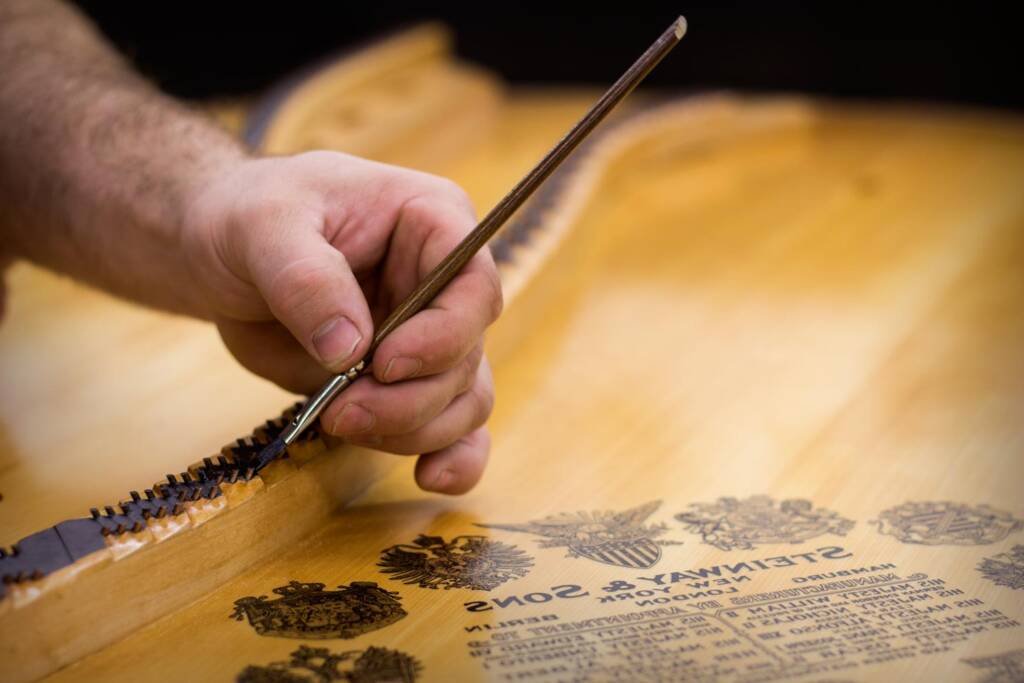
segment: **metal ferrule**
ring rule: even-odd
[[[313,395],[282,433],[281,437],[286,446],[292,444],[301,434],[305,429],[317,419],[325,407],[339,394],[359,377],[367,366],[365,359],[344,373],[333,376],[315,395]]]

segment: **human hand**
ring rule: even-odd
[[[332,374],[345,371],[364,357],[378,325],[477,223],[466,194],[454,183],[435,176],[332,152],[312,152],[290,157],[248,159],[235,163],[197,193],[182,227],[183,248],[196,284],[230,352],[247,368],[290,390],[311,394]],[[483,330],[500,315],[502,302],[500,282],[490,252],[482,249],[429,306],[397,328],[376,350],[371,370],[340,395],[321,415],[322,428],[353,443],[401,454],[421,454],[415,469],[416,481],[423,489],[453,494],[467,492],[481,477],[489,450],[489,437],[484,426],[493,404],[493,383],[482,345]]]

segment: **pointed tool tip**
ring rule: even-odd
[[[687,30],[688,26],[687,21],[685,17],[681,15],[677,19],[674,24],[674,30],[677,41],[683,38]]]
[[[279,436],[261,451],[257,459],[254,469],[257,474],[270,463],[284,453],[287,447],[284,441],[283,437]]]

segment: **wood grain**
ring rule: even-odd
[[[341,446],[296,468],[280,462],[222,509],[191,509],[194,526],[159,543],[120,544],[0,602],[0,678],[64,680],[227,680],[289,658],[301,646],[324,648],[350,671],[356,657],[383,647],[419,661],[418,680],[981,680],[1018,675],[1024,665],[1024,548],[1021,445],[1024,440],[1024,269],[1024,121],[992,113],[723,95],[694,97],[633,113],[597,142],[541,212],[543,229],[515,248],[501,274],[510,304],[487,340],[498,389],[491,462],[482,485],[462,499],[439,498],[416,490],[409,461]],[[0,333],[0,543],[114,500],[217,449],[293,399],[235,367],[208,326],[133,307],[21,264],[9,272],[10,310]],[[324,145],[447,175],[464,185],[479,208],[491,206],[594,99],[590,90],[516,91],[499,107],[496,80],[450,58],[444,32],[430,27],[376,46],[304,81],[276,112],[266,140],[277,153]],[[241,609],[262,610],[292,581],[324,584],[316,628],[324,629],[365,580],[398,594],[403,618],[377,605],[351,638],[260,636]],[[435,564],[387,573],[418,553]],[[373,116],[337,111],[346,94]],[[552,543],[552,522],[554,514],[570,533]],[[377,90],[374,64],[388,72]]]
[[[397,467],[313,535],[184,608],[52,677],[56,680],[188,677],[229,680],[248,666],[287,660],[300,644],[338,652],[383,647],[407,653],[422,664],[421,680],[501,680],[515,672],[534,671],[537,680],[611,680],[599,667],[579,675],[583,663],[626,663],[629,680],[974,680],[1013,663],[1023,643],[1021,590],[997,583],[977,569],[984,559],[1009,552],[1024,536],[1012,522],[991,538],[950,540],[960,526],[880,529],[873,521],[909,502],[985,506],[1021,520],[1023,367],[1021,362],[1024,235],[1024,126],[1016,120],[974,113],[725,98],[654,110],[594,158],[604,164],[581,200],[563,207],[564,237],[490,337],[502,351],[496,370],[499,404],[491,423],[495,445],[489,470],[478,490],[457,500],[417,492],[407,466]],[[352,639],[305,640],[257,635],[247,622],[228,618],[237,599],[263,595],[294,580],[335,586],[370,580],[399,593],[408,617]],[[390,579],[377,565],[385,550],[420,536],[478,535],[519,548],[534,560],[529,573],[490,590],[428,589]],[[523,524],[559,513],[626,510],[661,500],[643,524],[663,523],[661,558],[647,570],[610,565],[537,544],[541,536],[483,525]],[[689,623],[741,624],[755,619],[718,614],[764,604],[761,594],[822,584],[825,571],[856,578],[895,576],[842,603],[885,633],[862,637],[860,650],[835,646],[825,659],[810,641],[849,632],[846,626],[795,635],[794,624],[828,623],[822,616],[701,636]],[[558,654],[565,643],[547,645],[547,660],[503,665],[470,641],[521,654],[532,628],[675,607],[682,613],[662,616],[694,649],[656,660],[641,637],[625,641],[621,656]],[[717,548],[676,516],[729,496],[748,506],[751,496],[803,501],[848,521],[800,542]],[[617,581],[654,587],[653,576],[746,562],[748,581],[720,585],[733,592],[646,606],[642,597],[605,602]],[[884,588],[911,604],[865,617],[861,606]],[[523,602],[574,584],[588,596]],[[470,613],[465,605],[512,597],[524,603]],[[805,614],[792,598],[774,602],[786,617]],[[681,582],[661,597],[702,592]],[[972,528],[992,531],[999,520],[977,518]],[[538,621],[503,627],[501,622],[532,617]],[[945,604],[935,615],[910,611]],[[871,662],[867,647],[888,650]]]
[[[0,341],[0,492],[0,544],[8,548],[23,537],[67,519],[87,516],[90,508],[116,504],[132,490],[144,488],[227,444],[296,399],[243,371],[228,355],[211,326],[130,305],[22,263],[6,274],[10,295]],[[343,447],[344,456],[319,458],[310,467],[297,471],[293,463],[281,463],[249,485],[228,486],[226,498],[194,504],[179,518],[152,524],[145,532],[108,539],[108,548],[48,577],[8,588],[0,606],[0,679],[34,679],[112,642],[167,611],[203,595],[213,587],[308,533],[330,510],[358,495],[396,459],[392,456]],[[416,84],[420,61],[377,62],[360,54],[332,65],[332,93],[343,99],[367,98],[358,85],[374,79],[373,69],[387,67],[387,78],[409,77]],[[425,133],[437,125],[436,91],[417,89],[406,98],[403,114],[407,126],[420,126],[422,144],[406,144],[393,161],[435,158],[429,148],[437,141]],[[407,49],[433,51],[433,69],[460,71],[448,53],[443,33],[431,28],[386,44],[394,58]],[[496,88],[488,79],[486,87],[458,93],[478,124],[492,115]],[[347,134],[368,157],[385,158],[391,153],[375,139],[373,129]],[[472,136],[449,141],[443,156],[464,152]],[[231,125],[235,112],[217,103],[219,118]],[[549,140],[535,140],[526,150],[539,155]],[[354,70],[359,74],[349,95],[344,88]],[[290,522],[267,530],[280,517]]]

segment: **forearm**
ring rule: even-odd
[[[160,93],[135,74],[77,11],[49,0],[0,0],[0,141],[0,230],[4,244],[0,249],[17,258],[25,258],[129,298],[163,308],[198,315],[208,315],[201,296],[190,285],[192,279],[179,246],[181,225],[192,195],[222,169],[246,156],[241,146],[208,119]]]

